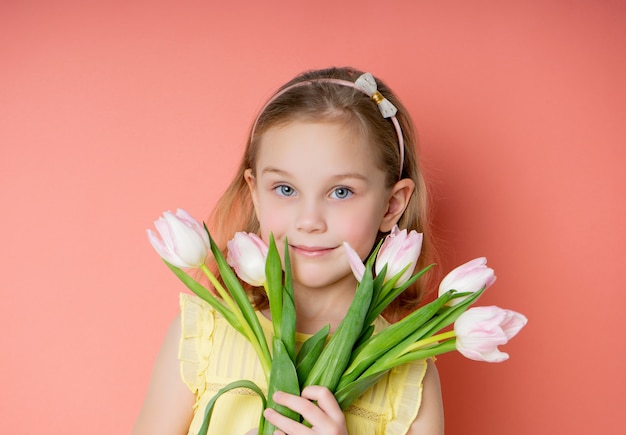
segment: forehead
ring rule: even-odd
[[[261,171],[269,167],[289,171],[310,173],[315,170],[330,172],[361,172],[366,173],[377,170],[375,148],[366,135],[351,123],[332,121],[293,121],[288,123],[273,127],[264,132],[261,139],[256,161],[256,169]]]

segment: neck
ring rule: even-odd
[[[303,286],[294,282],[294,287],[296,311],[296,330],[302,333],[313,334],[329,323],[331,332],[335,330],[344,317],[353,299],[356,287],[356,281],[351,277],[348,278],[329,286],[322,288],[312,288]]]

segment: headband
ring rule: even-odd
[[[264,112],[267,107],[279,97],[289,91],[295,88],[308,85],[315,83],[330,83],[353,88],[360,91],[372,99],[377,105],[381,113],[384,118],[390,118],[395,128],[398,139],[398,144],[400,159],[400,172],[399,176],[401,177],[404,161],[404,142],[402,130],[396,117],[397,109],[393,104],[378,91],[376,82],[372,74],[366,72],[357,78],[355,82],[341,79],[329,78],[317,78],[295,83],[279,91],[270,98],[259,112],[259,116]],[[253,138],[259,118],[258,116],[254,123],[251,134]]]

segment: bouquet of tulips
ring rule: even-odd
[[[421,250],[422,235],[414,231],[400,230],[396,227],[374,251],[364,264],[348,244],[344,244],[347,257],[358,284],[353,301],[344,318],[330,338],[328,325],[306,340],[297,353],[295,339],[295,306],[288,248],[285,243],[284,268],[272,237],[268,246],[255,234],[237,233],[228,244],[228,256],[226,260],[205,227],[182,209],[175,213],[167,212],[154,223],[161,238],[148,229],[149,240],[168,266],[190,290],[207,302],[229,322],[231,326],[248,339],[258,356],[268,383],[267,397],[257,385],[247,380],[236,381],[223,388],[207,405],[201,434],[206,434],[215,402],[221,394],[234,388],[249,388],[260,396],[264,407],[270,407],[295,420],[302,418],[291,410],[274,403],[272,398],[274,391],[284,391],[298,395],[303,387],[311,385],[325,386],[332,392],[343,410],[391,369],[402,364],[456,350],[470,359],[489,362],[502,362],[509,356],[498,349],[520,331],[527,321],[523,314],[493,306],[467,309],[495,280],[494,271],[486,266],[486,258],[477,258],[453,270],[440,282],[438,299],[425,305],[375,335],[373,323],[393,299],[430,269],[432,265],[414,273],[414,269]],[[250,301],[239,279],[255,286],[263,286],[268,296],[273,329],[272,352]],[[213,286],[219,298],[182,269],[201,269]],[[211,253],[215,259],[224,286],[204,263]],[[271,434],[276,428],[261,417],[259,434]],[[443,331],[453,323],[454,329]]]

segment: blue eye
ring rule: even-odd
[[[279,185],[274,188],[275,191],[281,196],[289,197],[294,195],[295,194],[295,190],[290,186],[286,185]]]
[[[353,193],[349,188],[345,187],[339,187],[335,189],[334,189],[331,196],[338,199],[344,199],[350,197]]]

